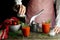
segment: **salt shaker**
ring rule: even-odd
[[[31,26],[31,31],[34,32],[38,32],[39,24],[34,21],[32,21]]]

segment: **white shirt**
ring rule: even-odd
[[[56,5],[57,14],[56,21],[56,26],[59,27],[60,27],[60,0],[57,0]]]
[[[56,22],[56,26],[59,27],[60,27],[60,0],[57,0],[56,3],[56,7],[57,13]],[[54,29],[50,31],[49,35],[51,36],[55,36],[56,32],[54,32]]]
[[[22,0],[15,0],[16,4],[17,5],[21,5],[22,4]]]

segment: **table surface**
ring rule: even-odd
[[[41,32],[37,33],[35,32],[31,32],[29,37],[25,37],[22,35],[18,35],[18,36],[14,38],[13,39],[11,35],[7,40],[60,40],[60,34],[58,34],[54,36],[50,36],[47,34],[45,34]]]
[[[9,35],[8,39],[5,40],[60,40],[60,33],[54,36],[49,36],[48,34],[44,34],[44,33],[42,33],[42,30],[40,32],[30,32],[30,36],[26,37],[23,36],[23,34],[21,33],[22,31],[20,33],[18,33],[18,35],[17,34],[15,35],[15,33],[12,32],[13,33],[13,35]],[[14,36],[13,36],[14,35]]]

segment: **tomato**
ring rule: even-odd
[[[13,25],[17,25],[17,22],[15,21],[12,22]]]

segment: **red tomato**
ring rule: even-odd
[[[17,22],[15,21],[13,21],[13,25],[17,25]]]

